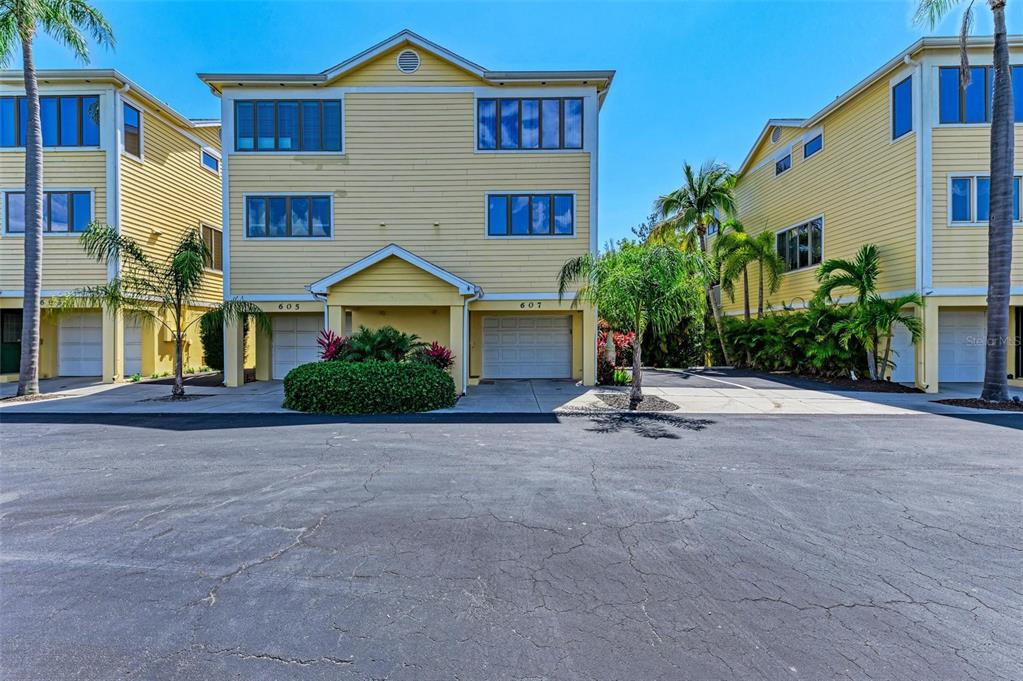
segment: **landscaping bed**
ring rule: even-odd
[[[885,393],[921,393],[925,391],[915,387],[889,381],[874,381],[867,379],[854,380],[847,377],[826,377],[787,373],[768,373],[771,379],[797,387],[803,387],[811,389],[819,389],[821,383],[831,390]]]
[[[1014,412],[1023,412],[1023,401],[1017,400],[1013,400],[1005,402],[993,402],[984,400],[977,398],[967,398],[963,399],[952,399],[934,400],[935,403],[953,406],[979,409],[983,409]]]
[[[668,412],[675,411],[679,408],[677,404],[666,400],[662,398],[650,395],[644,395],[638,404],[635,411],[655,412]],[[597,396],[604,404],[614,409],[626,411],[630,410],[630,400],[628,392],[615,392],[613,393],[598,393]]]

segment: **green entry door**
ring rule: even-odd
[[[18,373],[20,369],[22,321],[22,310],[1,310],[0,315],[0,373],[6,374],[11,373]]]

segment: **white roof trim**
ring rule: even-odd
[[[480,292],[479,287],[459,277],[392,243],[340,270],[308,286],[308,290],[315,294],[325,294],[329,288],[346,279],[370,267],[391,256],[395,256],[453,286],[463,295],[472,295]]]
[[[430,52],[483,79],[486,69],[409,30],[405,29],[349,59],[342,62],[322,72],[328,81],[355,69],[384,53],[403,44],[408,43]]]

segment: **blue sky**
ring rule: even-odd
[[[617,75],[601,116],[599,215],[602,241],[628,235],[630,228],[645,218],[655,197],[677,186],[683,159],[696,164],[712,158],[738,166],[768,117],[803,117],[816,111],[924,34],[952,35],[958,30],[959,9],[934,31],[912,25],[913,0],[867,2],[860,0],[701,0],[651,3],[631,2],[404,3],[394,2],[177,2],[93,0],[114,26],[118,42],[116,51],[94,50],[93,66],[117,68],[189,117],[217,116],[218,102],[194,75],[201,71],[318,72],[407,27],[490,70],[615,68]],[[36,53],[39,68],[71,67],[76,63],[63,48],[41,39]],[[977,2],[977,33],[991,32],[986,3]]]

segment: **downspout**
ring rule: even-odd
[[[469,316],[469,304],[483,297],[484,293],[480,287],[476,286],[473,295],[463,301],[463,353],[462,362],[463,366],[462,375],[462,384],[460,387],[460,394],[466,394],[469,378],[469,370],[470,364],[469,360],[470,352],[469,343],[470,339]]]
[[[312,291],[307,287],[313,298],[323,303],[323,329],[329,329],[329,314],[327,300],[327,295],[318,293]]]

